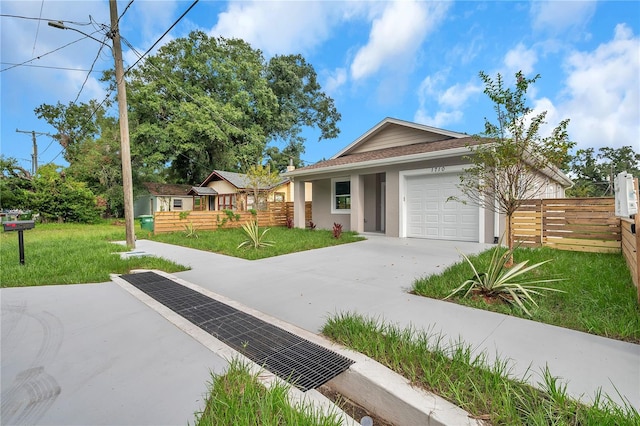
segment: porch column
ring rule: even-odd
[[[350,185],[351,199],[350,230],[361,233],[364,231],[364,176],[360,175],[351,175]]]
[[[297,228],[306,228],[305,210],[305,184],[304,180],[298,179],[293,180],[294,186],[294,226]]]

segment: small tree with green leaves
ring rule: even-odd
[[[540,171],[544,170],[550,173],[559,173],[559,168],[565,168],[569,159],[568,151],[575,143],[569,141],[567,130],[569,119],[562,120],[553,130],[549,136],[544,137],[540,135],[540,128],[545,123],[546,111],[536,114],[526,104],[527,89],[540,78],[539,74],[532,78],[526,78],[520,70],[515,75],[515,88],[510,88],[505,86],[502,76],[498,73],[495,80],[482,71],[479,74],[485,85],[484,93],[493,101],[498,121],[494,123],[485,118],[485,130],[483,134],[474,136],[480,143],[469,147],[471,154],[465,157],[471,164],[460,177],[459,188],[464,195],[465,200],[506,216],[506,237],[509,248],[513,250],[513,237],[510,225],[512,215],[525,201],[541,196]]]
[[[261,162],[249,167],[246,174],[246,187],[254,198],[254,208],[257,210],[266,210],[266,203],[271,193],[274,193],[275,187],[282,179],[277,171],[271,171],[270,164],[264,165]]]

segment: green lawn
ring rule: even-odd
[[[201,426],[272,425],[321,426],[338,426],[342,424],[336,412],[325,416],[309,405],[291,407],[288,398],[289,384],[277,383],[268,390],[258,381],[256,376],[251,374],[247,366],[234,359],[230,364],[225,374],[220,376],[212,376],[212,382],[204,411],[196,414],[196,425]]]
[[[582,405],[568,396],[564,385],[549,371],[532,371],[527,374],[535,374],[540,385],[537,389],[529,385],[525,377],[513,377],[510,373],[510,362],[503,360],[490,363],[486,353],[476,353],[471,346],[461,342],[447,346],[447,337],[409,328],[405,329],[356,314],[347,313],[331,316],[323,328],[323,334],[335,341],[372,358],[405,377],[413,384],[441,396],[475,416],[487,420],[493,425],[593,425],[636,426],[640,424],[640,414],[629,404],[620,406],[605,395],[588,395],[596,401],[592,406]]]
[[[71,224],[37,224],[35,229],[24,231],[25,264],[20,266],[18,251],[18,232],[1,233],[0,238],[0,283],[1,287],[33,286],[53,284],[93,283],[110,281],[109,273],[123,274],[133,269],[156,269],[172,272],[182,271],[187,268],[159,258],[143,257],[122,260],[117,252],[126,251],[126,247],[110,241],[125,241],[124,225],[114,225],[112,221],[91,225]]]
[[[238,249],[238,245],[248,238],[241,228],[229,229],[223,229],[212,231],[197,231],[197,237],[186,237],[186,232],[178,232],[160,234],[148,237],[155,241],[194,248],[251,260],[266,258],[302,251],[365,240],[355,232],[344,232],[339,239],[334,239],[331,230],[312,230],[296,228],[289,229],[285,227],[273,227],[265,234],[265,239],[273,242],[273,246],[256,249],[244,247]],[[265,229],[261,227],[260,234]]]
[[[629,271],[621,254],[586,253],[556,250],[550,248],[518,249],[515,253],[515,263],[529,259],[529,264],[551,259],[553,260],[531,273],[540,277],[565,279],[546,285],[566,291],[566,293],[546,292],[544,296],[537,297],[538,308],[532,307],[532,320],[621,340],[640,343],[640,309],[637,302],[637,293]],[[441,299],[447,296],[451,291],[473,275],[470,266],[461,262],[450,267],[441,273],[416,280],[413,290],[416,294]],[[517,308],[506,304],[496,303],[489,304],[480,298],[462,298],[456,297],[450,300],[456,303],[506,314],[529,318]],[[479,255],[469,257],[481,273],[490,259],[490,250]]]

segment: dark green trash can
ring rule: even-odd
[[[154,228],[154,219],[153,215],[141,215],[139,217],[141,224],[141,228],[150,232],[153,232]]]

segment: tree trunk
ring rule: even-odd
[[[511,223],[511,219],[512,215],[507,213],[506,217],[505,232],[507,240],[507,245],[510,252],[509,258],[505,264],[505,267],[509,267],[513,266],[514,261],[513,254],[512,249],[513,251],[513,239]]]

